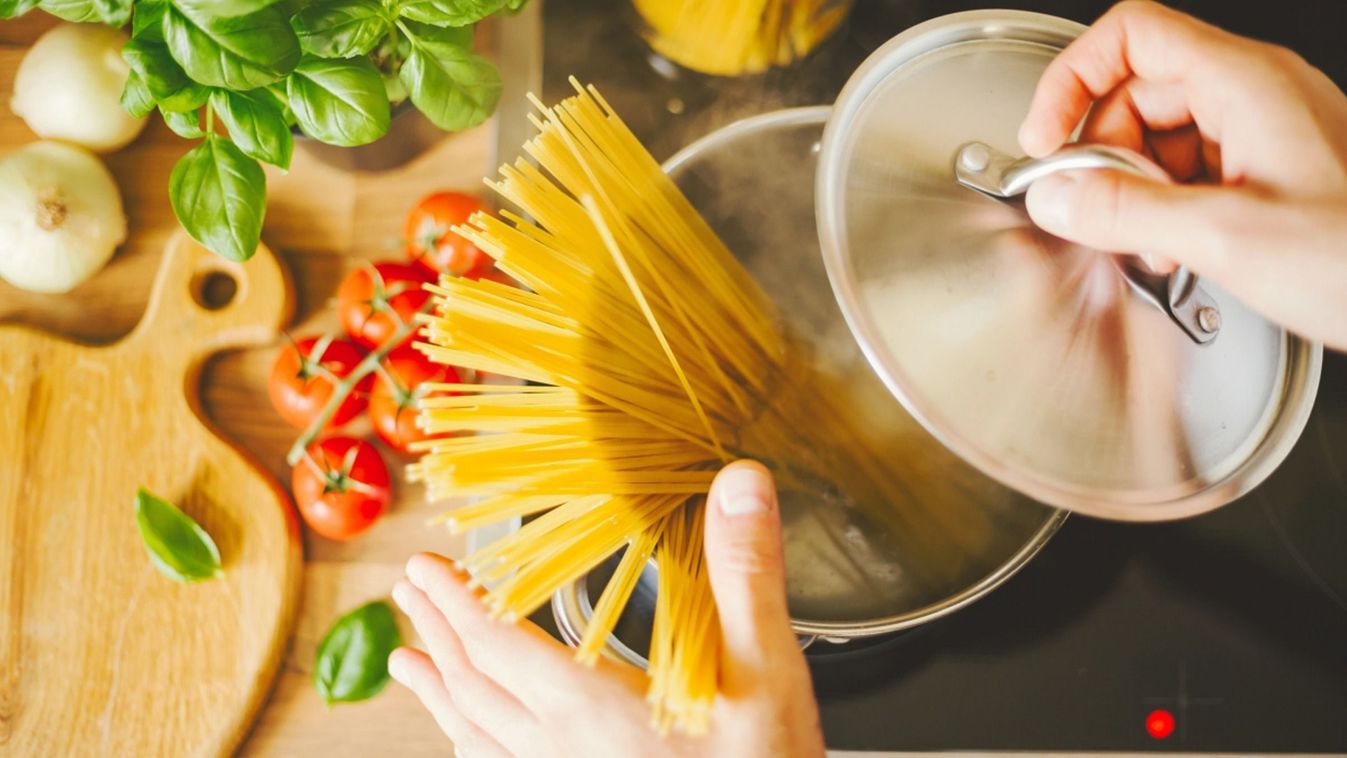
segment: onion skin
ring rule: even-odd
[[[121,148],[136,138],[146,123],[146,117],[135,118],[120,105],[120,96],[131,71],[119,52],[128,39],[126,33],[102,25],[65,23],[54,27],[39,38],[25,55],[17,70],[10,107],[38,135],[47,139],[58,139],[80,145],[96,152],[107,152]]]
[[[34,292],[55,293],[68,291],[102,268],[127,236],[127,225],[120,194],[113,178],[98,157],[79,147],[54,141],[40,141],[26,145],[0,159],[0,277],[19,287]]]

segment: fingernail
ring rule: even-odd
[[[407,600],[408,584],[401,581],[397,581],[392,589],[391,596],[396,606],[405,613],[407,609],[408,604]]]
[[[1017,140],[1022,149],[1024,149],[1026,153],[1030,152],[1034,142],[1033,136],[1028,120],[1021,123],[1021,125],[1017,133]]]
[[[1069,230],[1071,222],[1071,210],[1077,195],[1077,178],[1069,174],[1053,174],[1035,181],[1030,188],[1026,202],[1032,218],[1041,227],[1049,231],[1062,232]]]
[[[395,652],[389,655],[387,663],[388,671],[390,676],[401,684],[406,685],[409,678],[409,673],[407,670],[405,661]]]
[[[736,466],[723,471],[716,480],[717,504],[722,513],[728,516],[739,516],[764,513],[770,509],[771,481],[760,469],[750,466]]]
[[[413,586],[424,591],[425,589],[425,584],[422,565],[423,561],[421,555],[411,557],[406,566],[405,572],[408,579]]]

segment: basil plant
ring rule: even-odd
[[[259,161],[287,169],[291,161],[294,129],[329,145],[356,146],[373,142],[388,132],[391,106],[408,99],[432,122],[444,130],[461,130],[488,119],[501,95],[500,75],[490,61],[470,51],[474,23],[498,12],[517,10],[526,0],[0,0],[0,18],[16,17],[36,7],[66,20],[130,27],[131,38],[121,53],[132,70],[120,101],[137,117],[157,110],[174,133],[198,143],[180,159],[170,175],[169,194],[176,217],[195,240],[224,257],[240,262],[252,256],[259,242],[265,210],[266,179]]]

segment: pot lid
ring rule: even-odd
[[[1309,415],[1318,383],[1322,348],[1269,323],[1213,283],[1182,271],[1157,275],[1137,259],[1075,246],[1036,229],[1015,196],[1042,174],[1062,168],[1108,167],[1145,172],[1158,169],[1127,151],[1072,148],[1046,161],[1021,161],[1016,135],[1043,69],[1084,27],[1055,17],[1012,11],[978,11],[945,16],[912,28],[879,49],[856,71],[839,98],[824,135],[816,193],[820,241],[834,293],[866,357],[890,390],[932,434],[983,472],[1042,502],[1094,515],[1133,520],[1174,518],[1210,510],[1243,494],[1265,478],[1289,452]]]

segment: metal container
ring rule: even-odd
[[[975,468],[1040,502],[1106,518],[1143,521],[1188,517],[1229,503],[1264,480],[1286,456],[1304,428],[1317,391],[1323,348],[1268,322],[1215,285],[1190,272],[1069,244],[1037,230],[1013,198],[1037,178],[1059,170],[1120,169],[1166,178],[1163,171],[1133,152],[1077,145],[1041,161],[1020,159],[1016,135],[1043,69],[1085,27],[1041,14],[997,10],[953,14],[914,27],[879,48],[854,74],[836,101],[823,141],[815,195],[822,251],[837,300],[876,373],[921,425]]]
[[[370,144],[348,147],[330,145],[309,137],[294,129],[296,145],[328,165],[348,171],[380,172],[394,169],[409,163],[450,135],[437,127],[407,99],[393,107],[388,132]]]
[[[991,480],[954,456],[912,420],[869,367],[834,301],[818,247],[812,181],[828,107],[783,110],[736,122],[688,146],[663,166],[781,309],[788,329],[811,345],[828,371],[845,378],[873,431],[894,435],[906,461],[921,469],[923,482],[913,475],[913,498],[940,497],[958,523],[957,533],[932,535],[927,556],[939,555],[940,566],[902,547],[901,525],[884,519],[887,507],[901,512],[912,503],[888,503],[868,508],[836,498],[782,494],[788,593],[793,626],[801,636],[843,640],[898,631],[950,613],[986,594],[1018,570],[1043,546],[1063,521],[1065,514],[1038,504]],[[639,665],[653,607],[654,565],[650,565],[610,645],[610,653]],[[557,593],[552,602],[559,629],[571,643],[580,639],[592,609],[589,599],[607,580],[600,570]]]

